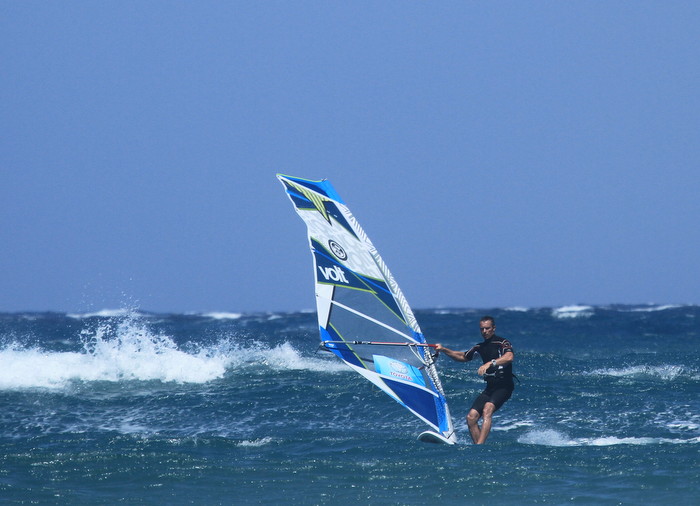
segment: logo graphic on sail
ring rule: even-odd
[[[426,386],[422,375],[419,369],[407,363],[395,360],[388,357],[378,355],[374,355],[373,358],[376,371],[381,374],[389,376],[393,378],[414,383],[421,386]]]
[[[326,282],[332,282],[337,283],[350,284],[342,268],[337,265],[333,267],[329,267],[317,266],[320,273]]]
[[[342,261],[346,261],[348,257],[346,251],[338,243],[331,239],[328,243],[330,250],[336,257]]]

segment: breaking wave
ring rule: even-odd
[[[257,342],[240,343],[235,337],[225,337],[209,345],[193,344],[178,346],[171,337],[152,331],[139,315],[119,312],[117,316],[99,324],[95,329],[81,331],[78,337],[80,344],[78,351],[50,351],[36,345],[27,345],[16,338],[0,346],[0,390],[24,389],[28,388],[61,389],[75,382],[92,382],[153,381],[183,383],[204,383],[223,378],[226,374],[248,373],[251,367],[285,370],[308,370],[318,372],[336,372],[350,370],[338,361],[318,355],[305,356],[288,342],[273,346]]]

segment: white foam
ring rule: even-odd
[[[684,307],[680,305],[675,305],[669,304],[667,305],[654,305],[645,307],[633,308],[628,311],[631,312],[651,312],[662,311],[670,309],[674,309]]]
[[[194,383],[203,383],[223,376],[230,360],[225,353],[221,353],[216,348],[202,349],[195,353],[182,352],[168,336],[152,334],[148,328],[132,320],[127,320],[117,328],[116,337],[109,337],[104,327],[98,328],[97,333],[86,341],[85,348],[88,353],[84,354],[88,369],[80,379],[113,381],[130,380],[158,380],[167,382]]]
[[[201,316],[207,317],[218,320],[235,320],[239,319],[243,317],[242,313],[218,312],[209,312],[211,313],[206,313]]]
[[[260,439],[241,441],[243,442],[238,443],[238,446],[243,447],[259,447],[264,446],[273,442],[273,438],[266,436],[268,437],[258,438]]]
[[[494,428],[493,430],[498,431],[508,431],[524,427],[530,427],[536,424],[535,422],[527,420],[521,421],[513,421],[511,422],[505,421],[499,426]]]
[[[315,356],[311,358],[302,356],[290,343],[284,343],[273,348],[261,348],[260,353],[263,363],[275,369],[300,370],[308,370],[316,372],[347,372],[351,369],[340,361],[332,357]]]
[[[118,331],[117,338],[108,338],[104,327],[98,328],[97,332],[86,341],[82,352],[55,352],[42,350],[38,348],[23,348],[15,343],[0,350],[0,361],[4,365],[0,370],[0,389],[33,388],[62,388],[75,381],[93,381],[156,380],[166,382],[191,383],[202,383],[224,376],[230,357],[210,349],[191,354],[180,351],[169,337],[153,335],[143,328],[132,324]]]
[[[668,428],[677,431],[696,431],[700,430],[700,424],[689,421],[678,421],[680,422],[668,423],[667,426]]]
[[[233,374],[249,374],[252,366],[264,374],[264,367],[279,370],[306,370],[331,373],[349,371],[349,368],[335,358],[318,355],[304,356],[288,342],[274,347],[255,342],[243,346],[233,338],[227,337],[206,346],[189,344],[181,350],[170,337],[152,332],[143,320],[132,315],[107,321],[79,333],[84,349],[74,352],[55,352],[11,342],[0,349],[0,390],[34,388],[61,389],[75,382],[111,381],[154,381],[184,383],[203,383],[222,378],[229,371]]]
[[[565,306],[558,308],[552,310],[552,316],[559,319],[589,317],[593,315],[594,309],[592,306],[584,305],[571,305],[569,306]]]
[[[623,437],[623,438],[612,436],[606,436],[608,437],[590,438],[579,439],[580,445],[595,446],[634,445],[648,445],[663,442],[665,438],[637,437]]]
[[[147,316],[143,314],[139,314],[136,310],[123,308],[121,309],[103,309],[99,311],[88,313],[75,313],[65,315],[68,317],[76,319],[84,319],[96,317],[109,318],[120,318],[122,317]]]
[[[617,377],[626,377],[649,376],[656,377],[665,380],[676,380],[684,371],[684,367],[677,365],[661,365],[657,366],[640,365],[636,366],[630,366],[622,368],[613,368],[597,369],[587,374]]]
[[[0,370],[0,390],[33,387],[54,388],[61,387],[73,373],[72,371],[80,360],[79,354],[73,353],[63,353],[59,364],[39,349],[23,349],[14,343],[0,350],[0,362],[4,365]]]
[[[576,446],[575,442],[562,433],[552,429],[541,429],[527,432],[518,438],[518,442],[524,444],[550,446]]]
[[[560,447],[585,446],[605,446],[628,445],[677,444],[696,444],[700,442],[700,437],[685,439],[662,438],[650,437],[622,437],[610,436],[591,438],[570,438],[561,432],[551,429],[532,430],[531,431],[519,437],[518,442],[524,444]]]

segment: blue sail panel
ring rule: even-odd
[[[388,379],[384,379],[385,383],[394,391],[404,404],[431,424],[437,429],[440,425],[440,421],[436,407],[435,400],[435,394],[404,383]]]

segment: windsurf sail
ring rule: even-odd
[[[333,353],[358,373],[378,387],[438,433],[448,444],[456,443],[456,437],[446,400],[431,353],[431,345],[427,344],[416,319],[401,290],[374,246],[339,195],[327,180],[315,181],[277,174],[297,212],[307,225],[309,243],[313,257],[318,320],[322,346]]]

